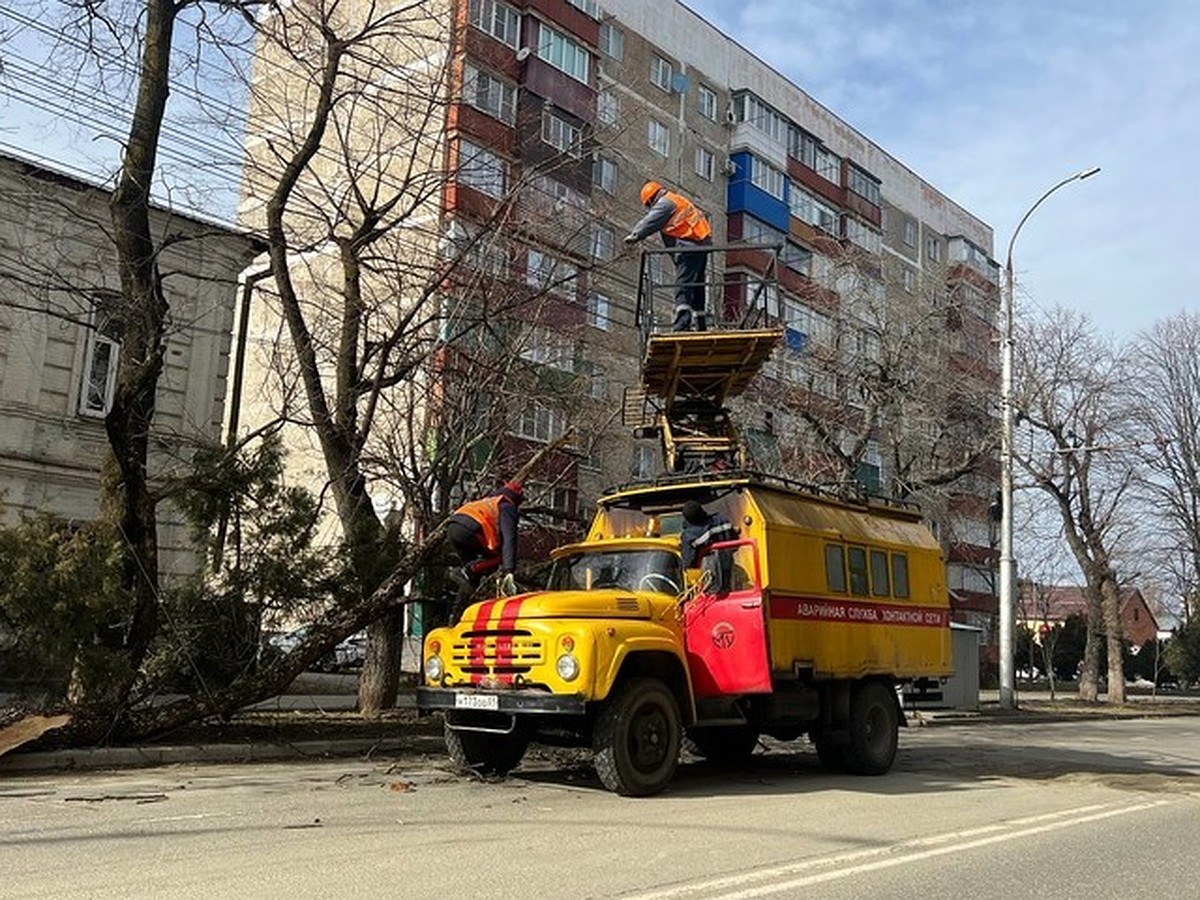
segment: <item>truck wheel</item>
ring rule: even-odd
[[[635,678],[624,683],[603,703],[594,728],[593,741],[595,769],[606,788],[623,796],[647,796],[661,791],[670,780],[677,765],[681,741],[680,713],[675,698],[661,682],[655,679]]]
[[[688,732],[687,742],[691,751],[713,762],[732,764],[743,762],[751,756],[758,743],[758,732],[748,726],[730,726],[725,727],[697,728]]]
[[[882,775],[890,769],[897,751],[899,718],[894,693],[886,684],[878,681],[870,681],[856,686],[851,698],[850,721],[850,743],[846,753],[847,768],[852,773],[862,775]]]
[[[469,769],[484,775],[505,775],[519,764],[527,748],[528,736],[519,728],[509,733],[500,734],[496,733],[454,729],[447,723],[444,727],[445,742],[450,759],[461,768]]]

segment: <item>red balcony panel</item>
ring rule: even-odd
[[[489,148],[503,156],[512,157],[517,152],[517,137],[514,129],[500,121],[470,106],[463,104],[453,104],[448,119],[448,129],[455,129],[476,143]]]
[[[845,193],[845,208],[852,211],[876,227],[880,227],[882,219],[880,208],[871,203],[867,200],[848,190]]]
[[[845,206],[846,191],[841,187],[832,183],[795,159],[788,158],[788,176],[804,186],[817,195],[840,207]]]
[[[593,47],[598,46],[599,23],[565,0],[526,0],[515,5],[521,8],[534,12],[574,38]]]
[[[582,83],[532,54],[523,62],[522,86],[574,115],[589,124],[594,124],[596,92],[593,88]]]
[[[476,28],[466,27],[464,31],[464,45],[467,55],[479,64],[500,74],[515,82],[520,80],[521,64],[516,57],[516,50]]]
[[[790,293],[799,295],[803,291],[809,283],[809,279],[802,274],[781,264],[778,273],[778,280],[782,289]]]

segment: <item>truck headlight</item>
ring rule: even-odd
[[[435,682],[439,681],[444,673],[444,665],[439,655],[430,655],[425,659],[424,666],[424,674],[427,681]]]
[[[556,670],[560,678],[565,681],[571,681],[578,677],[580,669],[579,663],[576,657],[568,653],[558,656],[556,663]]]

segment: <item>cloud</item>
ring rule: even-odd
[[[1113,0],[1057,0],[1053,3],[998,3],[970,0],[936,5],[920,0],[763,0],[750,4],[720,0],[687,0],[692,7],[941,190],[994,226],[999,257],[1024,211],[1056,181],[1093,164],[1104,167],[1101,176],[1057,193],[1022,230],[1016,255],[1019,272],[1035,306],[1078,305],[1103,329],[1123,334],[1143,328],[1192,299],[1200,279],[1200,254],[1180,251],[1200,196],[1192,160],[1200,135],[1200,22],[1189,0],[1160,0],[1150,7]]]

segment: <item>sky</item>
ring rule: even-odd
[[[940,190],[989,224],[995,233],[994,256],[1003,266],[1009,238],[1024,213],[1045,190],[1076,172],[1100,165],[1100,175],[1065,186],[1040,206],[1021,231],[1013,250],[1018,316],[1063,305],[1087,314],[1101,333],[1123,341],[1178,311],[1196,309],[1200,291],[1200,251],[1185,244],[1200,204],[1200,39],[1200,5],[1190,0],[954,0],[683,0],[689,6]],[[20,149],[82,169],[111,169],[120,132],[118,106],[92,106],[96,96],[81,91],[65,101],[60,73],[36,65],[55,30],[38,12],[44,0],[0,0],[0,61],[8,71],[0,80],[0,150]],[[196,157],[224,159],[222,181],[236,185],[237,141],[196,140],[191,120],[175,124],[174,153],[163,158],[167,178],[176,169],[175,202],[204,197],[193,183]],[[179,89],[171,95],[176,115],[188,93]]]
[[[1021,217],[1047,189],[1075,173],[1100,165],[1097,176],[1068,184],[1040,205],[1021,230],[1013,249],[1018,317],[1061,305],[1086,313],[1101,333],[1122,342],[1176,312],[1200,308],[1200,249],[1187,246],[1200,203],[1200,10],[1195,0],[959,0],[683,0],[690,7],[934,186],[993,227],[995,258],[1003,267],[1009,240]]]

